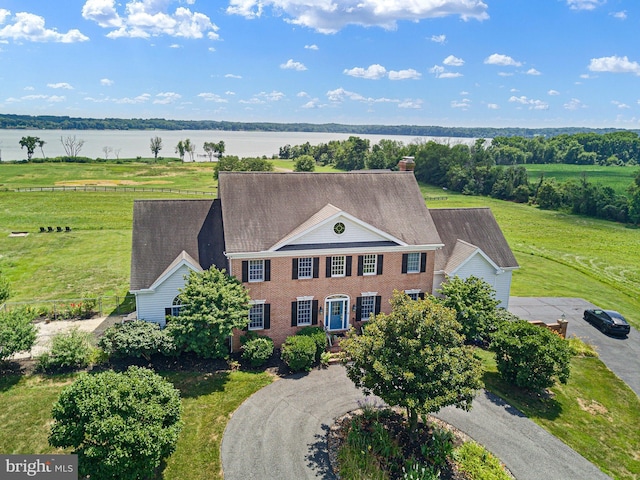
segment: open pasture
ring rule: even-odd
[[[636,176],[640,171],[639,167],[628,166],[624,167],[610,166],[588,165],[546,164],[526,164],[525,167],[528,173],[529,183],[536,185],[542,174],[546,178],[554,178],[560,183],[570,180],[580,181],[584,174],[589,182],[611,187],[617,194],[626,195],[628,187],[633,183]]]

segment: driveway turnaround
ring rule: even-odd
[[[224,478],[228,480],[273,480],[335,479],[330,467],[327,453],[326,434],[334,419],[351,410],[356,409],[365,398],[347,377],[343,366],[335,365],[328,368],[281,379],[255,393],[235,411],[226,428],[221,449]],[[518,480],[596,480],[609,478],[595,466],[516,410],[483,390],[476,398],[470,413],[448,407],[435,415],[458,428],[482,444],[504,462]]]
[[[629,335],[625,339],[606,335],[583,319],[583,313],[585,309],[596,308],[610,309],[605,305],[596,306],[582,299],[576,298],[542,297],[510,297],[509,311],[526,320],[540,320],[546,323],[553,323],[563,315],[568,322],[567,331],[567,337],[575,336],[594,346],[604,364],[629,386],[640,397],[640,332],[632,327]]]

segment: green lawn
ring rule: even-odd
[[[598,183],[603,185],[612,187],[618,194],[626,195],[628,187],[632,184],[639,170],[638,166],[628,166],[624,167],[610,166],[588,165],[546,164],[542,165],[534,164],[526,164],[525,167],[528,173],[529,180],[532,184],[536,184],[543,173],[545,178],[554,178],[559,182],[564,182],[571,179],[576,180],[580,180],[582,175],[586,175],[587,180],[592,183]]]
[[[228,373],[167,373],[162,375],[180,389],[184,411],[183,418],[185,426],[179,438],[175,453],[169,458],[162,476],[162,480],[199,480],[222,479],[222,466],[220,456],[220,447],[224,430],[233,411],[250,395],[271,382],[272,377],[265,373],[232,372]],[[0,377],[0,452],[7,454],[35,454],[60,452],[60,450],[50,447],[47,441],[51,419],[51,409],[61,390],[72,382],[77,374],[58,376],[31,376],[21,377],[13,375]]]
[[[497,394],[537,423],[599,467],[607,474],[617,479],[636,479],[640,478],[640,411],[640,399],[630,388],[610,371],[597,357],[574,357],[571,362],[571,377],[566,385],[557,385],[552,388],[553,395],[548,398],[532,396],[510,386],[502,381],[497,372],[494,355],[489,352],[478,350],[485,366],[484,380],[488,389]]]

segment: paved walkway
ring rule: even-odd
[[[326,433],[335,418],[358,407],[358,402],[365,399],[346,376],[344,367],[335,365],[323,370],[315,370],[305,375],[297,375],[279,380],[257,392],[243,403],[234,413],[225,430],[221,450],[225,480],[271,480],[334,479],[327,456]],[[457,427],[482,444],[500,458],[519,480],[596,480],[609,478],[592,464],[543,429],[511,407],[488,393],[482,392],[475,400],[471,412],[465,412],[452,408],[443,409],[437,416]]]

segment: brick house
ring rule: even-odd
[[[251,300],[248,329],[270,336],[278,346],[303,326],[318,325],[331,332],[341,332],[368,319],[370,314],[390,311],[389,299],[396,288],[416,299],[434,291],[451,271],[501,277],[500,283],[491,279],[491,285],[499,285],[508,302],[511,272],[518,265],[489,209],[453,209],[436,216],[451,245],[445,245],[412,172],[288,173],[220,172],[218,198],[213,200],[147,200],[134,202],[131,278],[131,292],[135,294],[138,318],[164,324],[166,316],[179,311],[177,296],[188,271],[206,269],[214,265],[241,280],[248,289]]]

